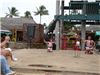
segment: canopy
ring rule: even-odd
[[[0,34],[3,35],[3,34],[7,35],[11,35],[13,33],[11,31],[7,30],[0,30]]]
[[[95,35],[98,36],[100,36],[100,31],[96,31]]]

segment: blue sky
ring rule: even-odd
[[[47,16],[43,16],[42,19],[42,23],[44,23],[48,24],[53,20],[54,16],[56,13],[55,9],[56,11],[56,0],[0,0],[0,5],[1,9],[0,10],[0,17],[3,17],[7,14],[4,14],[8,12],[8,7],[12,8],[10,7],[16,7],[16,10],[17,8],[20,16],[24,16],[24,12],[28,10],[29,11],[30,11],[34,19],[38,24],[39,22],[39,16],[34,16],[34,13],[32,12],[36,11],[36,7],[39,7],[40,5],[44,5],[47,9],[49,11],[49,15]],[[68,2],[71,0],[65,0],[65,5],[68,5]],[[94,0],[90,0],[88,1],[92,1]]]

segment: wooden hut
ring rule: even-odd
[[[32,38],[32,42],[36,43],[40,43],[43,42],[43,37],[44,33],[43,29],[44,30],[43,28],[45,28],[41,25],[36,23],[33,19],[25,18],[1,18],[1,30],[2,28],[6,28],[6,29],[11,31],[12,32],[12,36],[11,37],[12,41],[21,42],[26,41],[27,43],[28,40],[26,32],[27,34],[27,26],[30,25],[30,24],[35,26],[36,27],[35,30],[35,36],[36,37]]]

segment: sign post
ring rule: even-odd
[[[31,49],[31,44],[33,37],[34,39],[35,33],[35,26],[31,25],[30,25],[28,26],[27,27],[27,34],[29,41],[29,45]]]

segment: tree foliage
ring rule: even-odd
[[[18,14],[18,10],[14,7],[10,8],[8,8],[9,12],[10,13],[6,13],[6,17],[11,17],[12,18],[14,16],[18,16],[19,12]]]
[[[27,11],[23,14],[26,16],[23,17],[28,18],[34,19],[33,18],[31,15],[30,11]]]
[[[33,13],[35,13],[35,15],[39,15],[40,17],[40,25],[41,23],[41,17],[44,15],[49,15],[48,10],[45,9],[47,8],[43,5],[41,5],[38,9],[37,7],[37,11]]]

